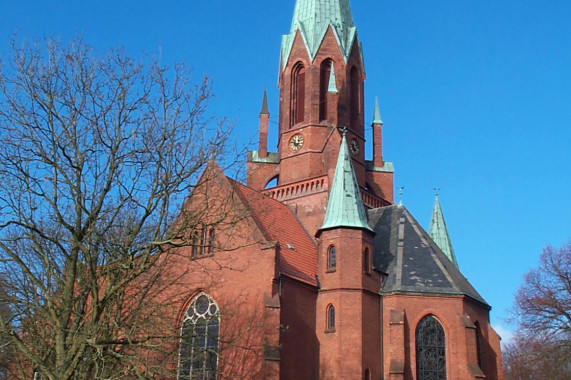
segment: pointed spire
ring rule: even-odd
[[[378,100],[378,97],[375,97],[375,106],[374,111],[373,124],[383,124],[383,122],[381,116]]]
[[[439,189],[435,189],[435,201],[428,234],[443,252],[456,267],[458,267],[458,263],[450,239],[439,200]]]
[[[297,0],[295,5],[294,14],[291,27],[290,34],[283,37],[282,46],[282,60],[284,68],[287,63],[295,37],[297,30],[299,30],[306,46],[309,56],[313,60],[330,25],[336,36],[346,61],[349,55],[356,35],[356,31],[350,6],[349,0]]]
[[[361,228],[372,231],[369,225],[363,203],[361,197],[359,188],[346,140],[345,134],[346,128],[343,135],[337,163],[332,186],[330,191],[329,198],[324,221],[320,230],[343,227]]]
[[[336,82],[335,71],[334,73],[334,68],[333,64],[331,64],[330,77],[329,79],[328,90],[329,93],[338,93]]]
[[[267,91],[265,87],[264,91],[262,108],[260,114],[261,115],[269,115],[269,112],[267,98]]]

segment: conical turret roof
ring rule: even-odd
[[[361,228],[372,231],[368,223],[367,215],[361,197],[359,187],[354,170],[344,133],[342,140],[332,186],[330,192],[324,221],[321,230],[340,227]]]
[[[428,234],[453,264],[458,268],[458,263],[451,242],[444,218],[439,199],[438,193],[436,193],[434,206],[429,228]]]
[[[282,45],[282,56],[283,68],[287,63],[297,31],[299,30],[306,46],[309,55],[312,61],[315,57],[329,26],[331,26],[337,39],[345,60],[347,60],[349,55],[356,35],[356,31],[349,2],[349,0],[297,0],[296,3],[291,27],[290,34],[283,36]]]

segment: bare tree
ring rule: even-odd
[[[505,350],[504,359],[506,374],[511,374],[511,379],[525,379],[529,378],[538,379],[568,379],[571,374],[571,241],[557,250],[549,245],[543,250],[538,268],[533,269],[524,276],[524,282],[516,294],[514,309],[515,319],[519,324],[518,334],[513,344],[509,345]],[[553,370],[553,375],[546,375],[548,367]]]
[[[515,313],[523,329],[531,334],[548,334],[559,339],[559,344],[571,349],[571,241],[559,249],[549,246],[545,248],[540,258],[540,265],[525,275],[523,284],[516,294],[515,307]]]
[[[503,348],[502,355],[506,379],[511,380],[566,380],[571,378],[571,351],[563,349],[547,335],[537,336],[525,336],[518,333],[512,341]]]
[[[151,378],[155,369],[147,365],[150,357],[156,359],[162,354],[163,336],[145,327],[166,323],[155,302],[169,285],[161,274],[169,264],[163,252],[172,244],[192,244],[187,240],[201,216],[188,212],[174,223],[184,198],[209,159],[224,160],[230,129],[228,121],[211,118],[206,110],[211,96],[211,86],[206,77],[197,86],[190,83],[188,73],[181,65],[169,70],[156,62],[136,62],[119,49],[98,56],[82,41],[74,41],[67,45],[48,40],[33,46],[13,46],[12,55],[4,61],[0,73],[0,270],[6,273],[4,280],[13,315],[11,320],[0,314],[0,336],[6,337],[15,355],[11,378],[30,378],[35,370],[45,379],[57,380],[131,377]],[[176,300],[162,300],[163,307]]]
[[[0,329],[0,379],[3,380],[8,378],[8,367],[12,359],[10,350],[9,339],[7,335]],[[3,320],[9,322],[12,314],[9,308],[9,304],[7,300],[7,295],[5,291],[5,286],[4,281],[0,278],[0,320]],[[0,276],[4,275],[0,271]]]

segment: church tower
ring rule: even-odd
[[[316,301],[316,332],[321,348],[319,354],[320,379],[381,378],[380,346],[380,291],[382,274],[373,269],[373,240],[375,233],[369,225],[366,211],[362,202],[358,184],[344,130],[325,218],[318,232],[319,244],[317,266],[320,286]]]
[[[361,46],[348,0],[297,0],[289,34],[283,36],[280,63],[279,86],[280,90],[278,144],[276,153],[267,153],[267,121],[262,116],[269,114],[265,97],[260,127],[260,146],[258,151],[250,152],[248,158],[248,186],[258,190],[289,205],[307,226],[310,233],[315,234],[323,221],[327,204],[328,191],[332,184],[341,140],[340,128],[347,129],[346,138],[360,191],[367,209],[390,205],[393,201],[393,172],[392,163],[382,161],[381,128],[378,103],[375,108],[373,126],[373,160],[365,161],[364,85],[365,75]],[[269,183],[278,185],[269,189]]]

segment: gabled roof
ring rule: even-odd
[[[360,191],[348,149],[344,132],[342,139],[337,162],[332,186],[329,195],[325,218],[321,230],[341,227],[360,228],[372,231],[368,223],[367,216],[361,197]]]
[[[233,180],[229,180],[243,203],[251,210],[252,217],[268,242],[277,242],[279,246],[279,266],[280,272],[288,276],[317,287],[316,277],[317,273],[317,246],[294,214],[285,204],[265,196],[260,193]]]
[[[438,192],[435,198],[435,202],[429,228],[428,234],[450,260],[458,267],[458,263],[454,251],[444,218],[439,199]]]
[[[382,288],[382,293],[400,293],[459,295],[465,295],[487,306],[486,302],[436,244],[432,240],[407,210],[402,205],[394,205],[386,207],[374,209],[368,211],[370,223],[376,233],[374,240],[374,265],[376,269],[389,274]]]
[[[349,0],[297,0],[294,11],[290,34],[283,36],[282,43],[282,57],[283,67],[285,67],[289,58],[295,37],[298,30],[299,30],[311,59],[313,61],[330,25],[346,61],[350,54],[356,34],[356,29],[354,23],[350,6]]]

